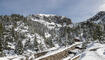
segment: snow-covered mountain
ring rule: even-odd
[[[90,46],[92,42],[96,42],[94,44],[96,43],[101,44],[103,45],[105,42],[105,12],[103,11],[101,11],[91,18],[87,19],[87,21],[85,21],[78,23],[72,23],[71,19],[68,18],[64,16],[60,16],[44,14],[30,15],[26,17],[25,17],[21,15],[15,14],[10,15],[0,16],[0,55],[1,57],[8,56],[5,58],[0,58],[3,59],[8,60],[8,58],[11,59],[18,57],[20,57],[16,59],[30,60],[34,60],[37,59],[42,60],[40,59],[44,60],[48,59],[52,60],[56,60],[56,56],[58,56],[58,60],[64,59],[68,60],[72,58],[72,60],[78,57],[78,59],[86,59],[87,55],[90,55],[91,53],[88,54],[90,51],[88,46]],[[86,57],[82,57],[85,53]],[[96,52],[91,52],[94,54],[96,54]],[[72,53],[75,54],[73,55],[69,55]],[[78,42],[78,43],[75,42],[79,41]],[[73,51],[71,52],[71,49]],[[50,58],[54,58],[52,59]],[[12,58],[9,58],[10,57]]]
[[[20,15],[15,14],[8,16],[4,15],[6,16],[0,16],[1,33],[1,40],[0,44],[1,48],[0,50],[2,50],[4,55],[6,54],[6,55],[10,54],[9,55],[13,54],[11,55],[17,54],[19,55],[24,54],[28,52],[33,51],[37,53],[38,52],[46,51],[47,50],[51,48],[57,48],[61,46],[64,46],[72,44],[70,43],[69,43],[71,39],[70,37],[68,39],[68,35],[69,36],[71,35],[69,31],[71,29],[71,25],[72,25],[71,19],[67,18],[63,16],[48,15],[42,14],[36,15],[32,15],[25,17],[24,17]],[[67,30],[68,28],[68,32]]]

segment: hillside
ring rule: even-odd
[[[11,59],[24,60],[36,60],[34,59],[41,60],[48,60],[48,59],[52,60],[56,60],[67,59],[65,60],[72,59],[80,59],[82,60],[87,58],[89,56],[87,55],[94,54],[96,57],[96,53],[98,56],[100,53],[98,55],[97,51],[91,52],[88,47],[89,46],[91,46],[91,43],[97,44],[104,45],[105,41],[105,12],[103,11],[101,11],[94,16],[90,18],[85,21],[77,23],[72,23],[72,21],[71,19],[64,16],[60,16],[44,14],[30,15],[25,17],[21,15],[17,14],[7,15],[1,15],[0,18],[0,55],[1,59],[7,60]],[[83,57],[83,58],[80,56],[84,55],[84,53],[86,57]],[[75,43],[79,43],[79,45],[77,44]],[[102,48],[101,46],[100,50]],[[104,52],[105,51],[101,52],[104,53]],[[97,48],[99,48],[98,46]],[[94,49],[93,47],[92,49]],[[52,58],[54,59],[51,59]]]

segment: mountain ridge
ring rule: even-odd
[[[104,33],[105,27],[105,12],[103,11],[102,11],[98,13],[93,17],[89,19],[87,19],[87,21],[76,23],[77,24],[72,23],[72,20],[68,18],[63,16],[49,15],[42,14],[32,15],[25,17],[21,15],[17,14],[13,14],[8,16],[9,15],[0,16],[0,52],[1,56],[16,55],[28,55],[32,53],[36,53],[35,54],[43,52],[50,52],[50,51],[58,49],[62,47],[66,47],[71,45],[76,42],[75,39],[79,38],[81,42],[85,42],[82,47],[85,48],[87,47],[87,44],[93,41],[96,41],[103,44],[104,42],[105,44],[105,31]]]

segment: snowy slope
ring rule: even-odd
[[[89,48],[87,48],[87,49],[81,56],[80,60],[105,60],[105,44],[95,43]],[[91,51],[92,49],[96,49],[96,51]]]

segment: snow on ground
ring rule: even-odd
[[[11,49],[15,49],[15,43],[12,43],[8,42],[8,47],[13,48]]]
[[[105,44],[95,43],[91,43],[90,45],[85,52],[81,55],[80,60],[105,60]],[[89,51],[92,49],[98,49],[95,51]]]
[[[53,14],[37,14],[43,17],[44,16],[48,17],[51,16],[56,16]]]
[[[12,60],[10,59],[15,60],[19,60],[24,59],[25,60],[25,57],[24,56],[20,56],[14,55],[16,56],[13,56],[1,57],[0,60]]]
[[[73,58],[74,55],[69,55],[68,57],[61,59],[64,60],[68,60],[72,58]]]
[[[46,55],[40,57],[35,59],[36,60],[37,60],[50,56],[61,52],[68,49],[69,48],[78,44],[81,44],[83,42],[80,42],[76,43],[68,47],[63,48],[65,47],[63,47],[53,51],[48,52]]]
[[[76,57],[80,56],[79,60],[105,60],[105,44],[95,43],[90,43],[87,48],[84,52],[80,53],[77,55],[73,57],[74,56],[70,55],[67,57],[62,60],[74,59]],[[49,52],[45,55],[35,59],[36,60],[38,60],[52,55],[56,54],[65,50],[75,45],[80,44],[82,43],[76,43],[68,47],[63,47],[58,49],[55,47],[52,48],[47,51],[51,51]],[[10,60],[8,59],[18,60],[25,59],[25,57],[23,56],[8,56],[6,57],[1,57],[0,60]],[[91,49],[97,49],[95,51]],[[33,55],[29,57],[29,58],[33,57]]]
[[[40,44],[42,44],[46,51],[47,48],[46,45],[44,41],[44,38],[38,34],[36,33],[37,42]]]
[[[53,22],[48,22],[42,19],[38,20],[38,19],[31,18],[32,21],[35,21],[45,25],[46,26],[50,29],[54,29],[57,25],[57,27],[62,27],[62,25],[60,24],[56,24]]]
[[[105,44],[103,44],[91,42],[88,46],[86,50],[84,52],[80,53],[75,56],[74,57],[70,55],[67,57],[62,60],[67,60],[71,59],[71,60],[75,59],[75,58],[80,56],[79,60],[105,60]],[[91,51],[92,49],[96,49],[96,51]]]
[[[84,55],[84,57],[79,60],[105,60],[105,58],[104,58],[96,52],[94,51],[87,51]]]
[[[46,39],[47,38],[48,38],[52,35],[47,32],[45,34]]]
[[[50,29],[56,28],[55,27],[55,23],[53,22],[50,23],[46,21],[40,19],[40,20],[32,18],[31,17],[32,20],[40,23],[45,25],[46,26]],[[51,27],[51,25],[52,25],[52,26]]]

